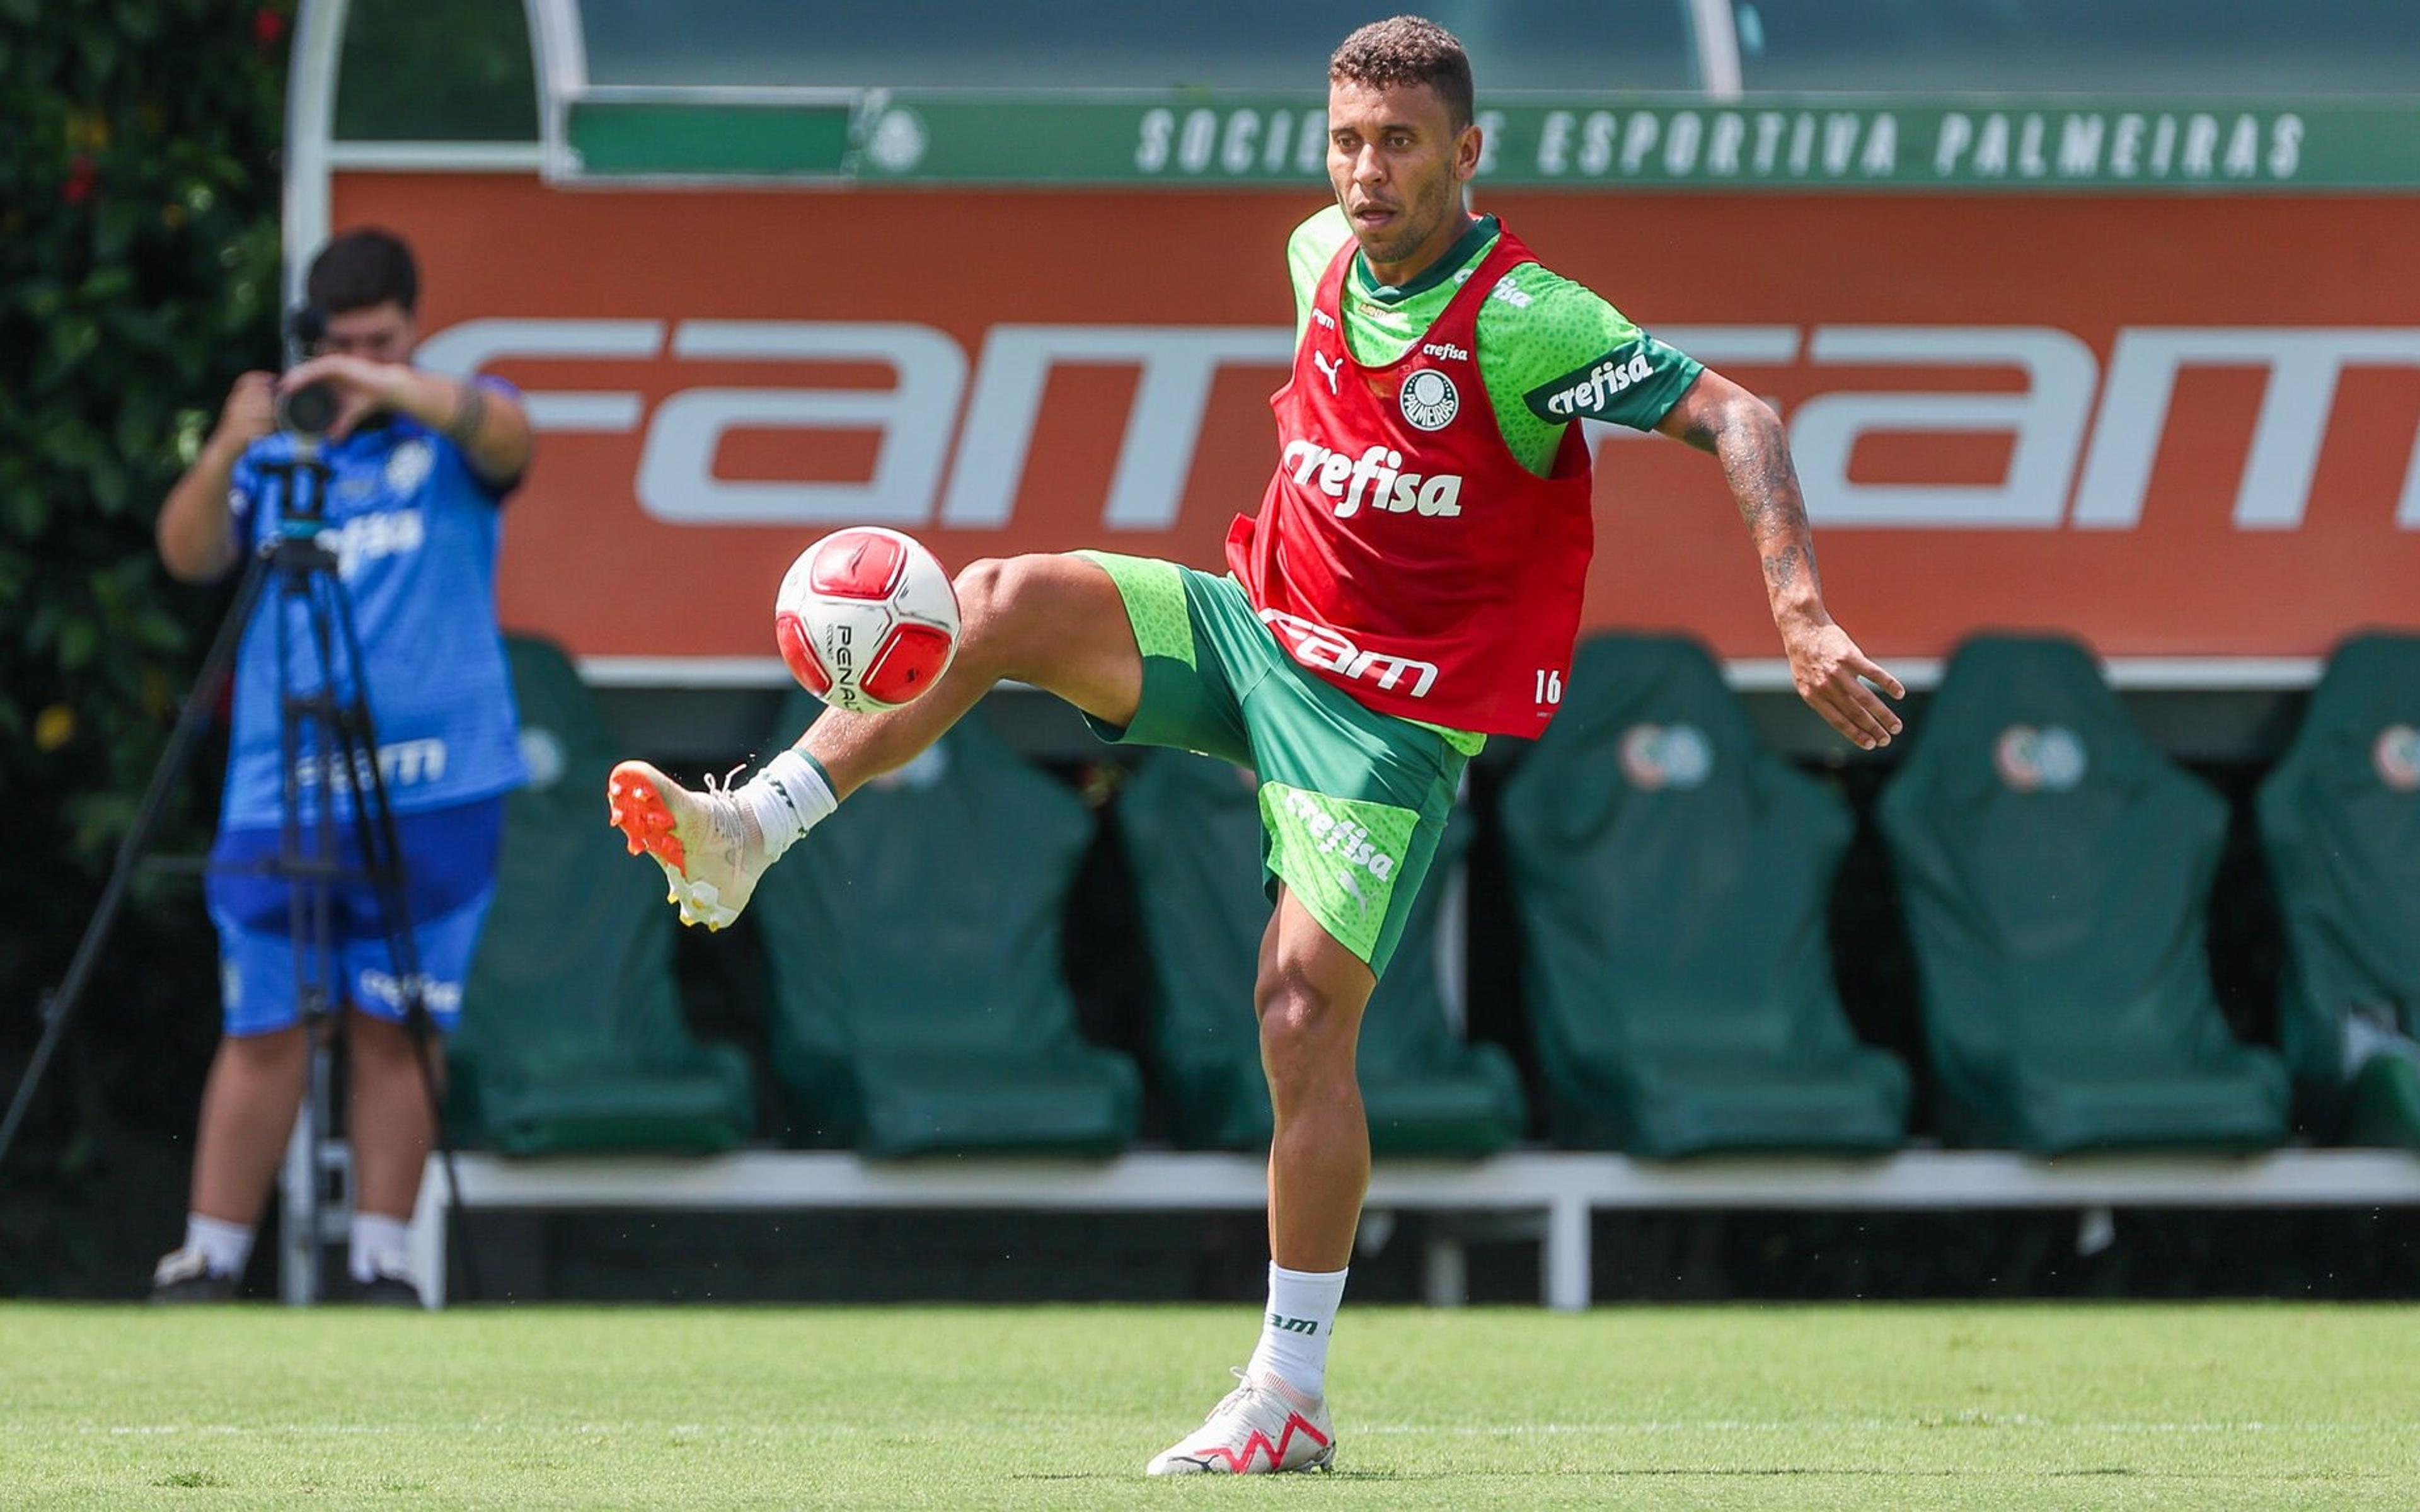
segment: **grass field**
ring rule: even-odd
[[[1116,1508],[1257,1504],[1364,1508],[2420,1508],[2420,1308],[2337,1306],[1928,1306],[1609,1310],[1574,1319],[1523,1310],[1347,1309],[1331,1380],[1341,1444],[1336,1474],[1208,1484],[1144,1482],[1140,1463],[1213,1403],[1249,1345],[1249,1308],[493,1309],[435,1315],[0,1304],[0,1505],[204,1508],[281,1506]]]

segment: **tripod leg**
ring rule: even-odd
[[[281,596],[302,606],[308,642],[320,674],[316,690],[299,695],[291,685],[291,616],[281,610],[275,618],[282,782],[280,863],[287,884],[288,938],[292,955],[297,1013],[309,1047],[308,1074],[286,1171],[284,1295],[288,1304],[313,1304],[328,1297],[326,1218],[334,1057],[342,1025],[344,988],[334,926],[335,887],[346,872],[338,846],[334,809],[337,792],[349,780],[352,756],[343,746],[335,666],[319,583],[336,581],[334,559],[289,522],[277,557]],[[307,769],[318,798],[307,817],[302,788]]]
[[[268,575],[267,558],[256,557],[248,565],[234,600],[219,628],[132,822],[122,840],[107,883],[59,988],[43,1000],[44,1029],[0,1125],[0,1169],[7,1156],[114,925],[139,859],[147,850],[170,794],[174,791],[216,708],[220,693],[231,674],[237,650]]]

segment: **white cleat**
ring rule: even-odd
[[[609,821],[626,835],[631,854],[647,853],[660,864],[669,883],[668,901],[677,905],[681,923],[719,931],[738,918],[767,864],[767,848],[752,812],[726,789],[718,789],[709,776],[706,792],[688,791],[647,762],[619,763],[609,778]]]
[[[1271,1374],[1245,1378],[1239,1369],[1241,1383],[1216,1407],[1200,1428],[1153,1458],[1145,1470],[1152,1476],[1205,1473],[1263,1473],[1332,1469],[1335,1435],[1324,1399],[1303,1397]]]

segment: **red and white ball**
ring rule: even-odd
[[[881,712],[909,702],[939,680],[954,657],[960,627],[960,612],[949,575],[930,551],[908,535],[886,529],[860,526],[831,533],[807,548],[787,570],[776,598],[776,640],[785,664],[799,683],[833,708],[861,713]]]

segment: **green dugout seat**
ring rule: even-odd
[[[2215,1002],[2206,950],[2206,914],[2228,816],[2223,800],[2153,748],[2129,720],[2086,651],[2069,640],[2006,637],[1976,639],[1959,650],[1879,810],[1918,965],[1930,1049],[1945,1092],[1945,1132],[1958,1139],[2046,1153],[2111,1147],[2272,1147],[2285,1137],[2289,1085],[2277,1057],[2234,1041]]]
[[[684,1024],[673,966],[675,918],[657,866],[628,855],[624,841],[605,821],[603,794],[616,753],[588,690],[562,651],[549,642],[513,637],[506,646],[533,781],[507,798],[497,892],[466,987],[460,1024],[448,1050],[453,1133],[463,1141],[518,1154],[583,1151],[718,1151],[738,1145],[753,1124],[752,1077],[745,1058],[733,1046],[699,1046]]]
[[[1562,711],[1506,783],[1500,810],[1525,945],[1525,992],[1558,1141],[1660,1158],[1724,1150],[1881,1151],[1903,1143],[1910,1081],[1900,1061],[1854,1040],[1836,991],[1826,933],[1829,889],[1852,835],[1852,817],[1837,794],[1760,746],[1708,652],[1686,638],[1609,636],[1581,647]]]
[[[1114,1153],[1133,1142],[1140,1107],[1140,1075],[1130,1059],[1083,1041],[1061,964],[1064,901],[1095,826],[1079,797],[1010,750],[977,711],[908,767],[861,789],[764,876],[750,905],[771,964],[774,1072],[799,1097],[824,1138],[881,1158],[957,1152]],[[783,739],[807,724],[822,707],[802,693],[785,708]]]
[[[2282,1045],[2290,1070],[2343,1106],[2345,1136],[2356,1142],[2420,1148],[2420,636],[2380,634],[2349,640],[2332,657],[2293,743],[2259,791],[2258,821],[2286,926],[2288,952],[2279,1017]]]
[[[1151,1038],[1156,1060],[1171,1100],[1175,1137],[1190,1148],[1256,1149],[1267,1147],[1272,1122],[1253,1005],[1259,947],[1272,912],[1263,887],[1261,816],[1253,777],[1225,763],[1171,749],[1149,752],[1119,799],[1119,825],[1138,887],[1155,984]],[[1449,1026],[1438,958],[1439,903],[1446,877],[1470,842],[1470,820],[1457,808],[1405,928],[1403,943],[1365,1011],[1357,1060],[1373,1152],[1392,1156],[1481,1156],[1517,1141],[1527,1121],[1518,1071],[1498,1046],[1465,1043]]]

